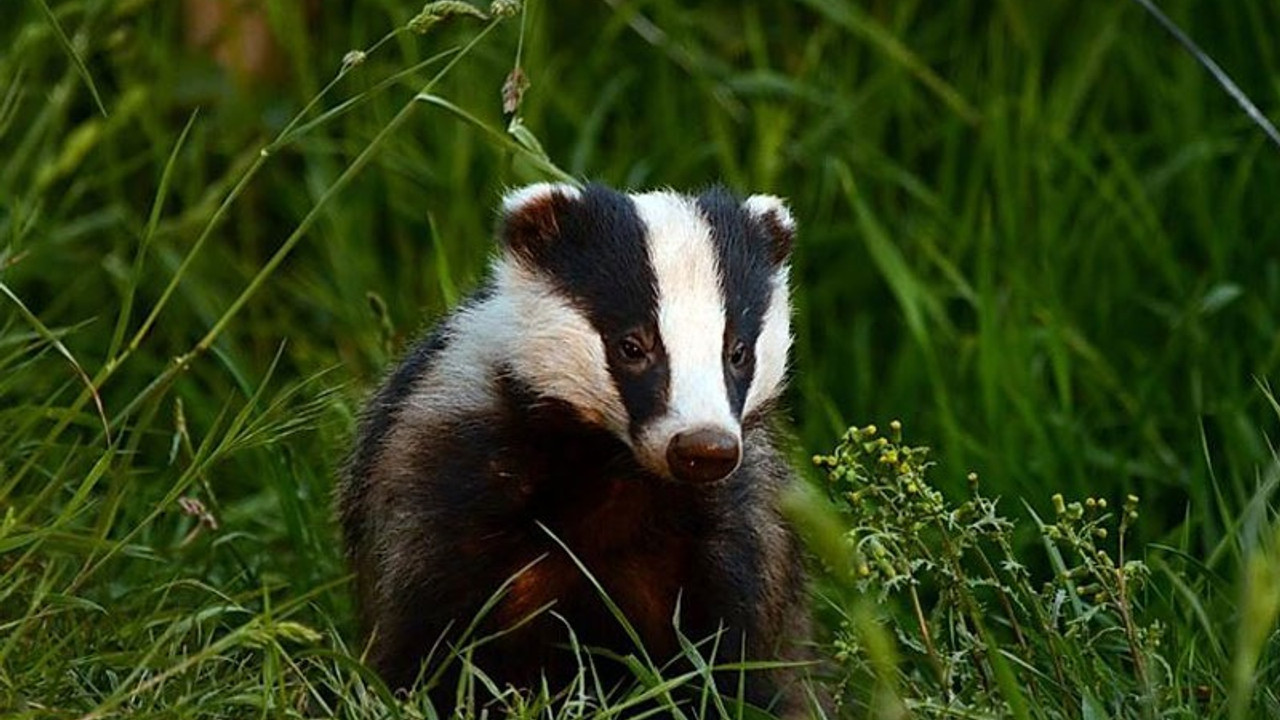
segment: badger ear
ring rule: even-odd
[[[796,227],[794,219],[785,201],[781,198],[771,195],[758,194],[748,197],[742,205],[748,213],[765,231],[771,242],[775,265],[782,265],[789,259],[795,237]]]
[[[499,231],[499,237],[505,249],[527,258],[536,257],[542,249],[555,240],[560,234],[560,219],[568,208],[581,197],[579,189],[565,183],[537,183],[510,191],[504,195]]]

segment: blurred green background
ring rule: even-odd
[[[8,0],[0,15],[0,497],[4,615],[19,632],[0,649],[0,666],[17,679],[37,637],[80,637],[84,606],[120,603],[145,582],[166,592],[135,601],[151,609],[117,628],[111,644],[147,643],[149,621],[186,607],[173,598],[208,586],[238,597],[309,592],[349,631],[341,559],[328,509],[333,474],[345,451],[359,403],[404,345],[478,281],[490,252],[494,210],[502,189],[547,176],[506,130],[501,87],[518,59],[530,83],[517,115],[553,163],[574,176],[621,186],[695,188],[712,183],[787,196],[802,229],[793,274],[798,311],[790,408],[801,458],[827,450],[848,424],[902,420],[912,438],[935,448],[937,483],[958,494],[970,469],[1013,515],[1048,507],[1050,494],[1142,497],[1141,537],[1169,541],[1211,564],[1236,551],[1229,532],[1261,523],[1278,477],[1270,439],[1280,427],[1265,389],[1280,365],[1280,151],[1195,60],[1136,3],[1125,0],[803,0],[799,2],[539,1],[482,35],[486,22],[454,16],[422,34],[401,30],[422,5],[391,0],[211,2]],[[1160,4],[1272,119],[1280,114],[1280,2],[1168,0]],[[451,60],[458,60],[430,90],[457,109],[412,99]],[[72,651],[53,645],[40,660],[77,671]],[[179,497],[200,499],[219,528],[181,509]],[[72,695],[107,679],[87,677],[75,689],[50,679],[46,692]],[[352,50],[370,50],[323,94]],[[36,625],[29,621],[52,592],[61,601]]]

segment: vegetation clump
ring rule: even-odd
[[[873,426],[848,429],[832,454],[813,458],[826,475],[826,488],[844,516],[845,538],[851,550],[846,577],[856,593],[882,607],[894,645],[912,661],[887,681],[904,709],[924,717],[1003,716],[1086,717],[1155,717],[1160,709],[1181,699],[1170,696],[1172,668],[1161,652],[1164,623],[1145,614],[1141,597],[1152,571],[1142,559],[1127,552],[1126,539],[1138,516],[1139,498],[1127,495],[1117,513],[1103,497],[1068,502],[1059,494],[1052,495],[1053,518],[1042,521],[1028,502],[1045,555],[1034,562],[1016,549],[1028,545],[1017,538],[1018,527],[998,509],[998,499],[983,494],[977,474],[968,474],[968,497],[951,503],[926,477],[933,466],[928,448],[905,444],[901,424],[895,421],[886,435]],[[835,656],[845,678],[844,701],[855,704],[873,701],[860,695],[858,679],[877,675],[876,641],[867,642],[868,626],[849,612],[834,634]]]

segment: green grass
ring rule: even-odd
[[[712,184],[787,195],[802,226],[793,275],[799,312],[791,410],[800,458],[829,452],[853,422],[901,420],[933,448],[929,480],[952,504],[966,503],[970,470],[1015,526],[1007,539],[1033,593],[1077,562],[1041,543],[1036,519],[1054,519],[1053,498],[1142,498],[1125,554],[1147,572],[1131,599],[1134,627],[1162,627],[1157,670],[1142,683],[1118,655],[1091,665],[1087,634],[1075,636],[1066,681],[1044,682],[1002,624],[956,648],[1008,658],[990,665],[990,697],[964,696],[976,713],[1044,717],[1280,717],[1276,513],[1280,466],[1272,443],[1280,424],[1271,389],[1280,366],[1280,151],[1214,80],[1138,3],[1116,0],[673,2],[536,3],[502,22],[455,16],[419,34],[406,29],[421,4],[366,0],[262,3],[280,46],[269,78],[238,77],[183,41],[181,4],[151,0],[17,0],[0,21],[0,560],[0,714],[25,717],[325,715],[336,696],[347,716],[430,715],[420,696],[398,703],[358,661],[351,602],[331,515],[330,490],[362,397],[409,339],[458,300],[483,272],[501,188],[562,173],[627,186]],[[818,552],[832,567],[817,605],[832,639],[864,648],[841,667],[854,714],[945,716],[930,654],[909,642],[920,625],[909,598],[845,581],[839,552]],[[1280,118],[1280,6],[1266,0],[1214,3],[1168,0],[1159,4],[1273,121]],[[833,520],[823,501],[799,504],[817,548],[841,548],[850,515]],[[587,662],[577,696],[544,712],[505,696],[517,716],[580,717],[594,703]],[[501,112],[501,87],[518,58],[530,81],[513,134]],[[946,603],[925,593],[926,625],[975,633],[970,621],[946,622]],[[639,693],[656,697],[683,681],[641,664]],[[734,709],[701,694],[710,717]],[[1058,642],[1050,625],[1025,647]]]

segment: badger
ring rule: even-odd
[[[603,186],[539,183],[510,192],[502,200],[495,257],[487,281],[406,354],[368,403],[338,494],[338,511],[356,584],[369,661],[391,687],[405,690],[424,677],[452,677],[439,667],[469,639],[487,638],[469,650],[471,661],[501,686],[563,688],[582,661],[567,649],[571,631],[579,646],[647,657],[660,666],[681,655],[682,637],[721,662],[808,659],[810,624],[800,549],[778,506],[793,474],[781,452],[775,416],[785,381],[791,339],[788,270],[796,223],[783,200],[766,194],[740,198],[719,187],[692,196],[670,191],[623,193]],[[803,712],[804,692],[794,663],[787,668],[732,673],[726,691],[743,679],[748,702],[793,716]],[[620,683],[633,676],[623,663],[596,659],[596,672]],[[457,692],[446,680],[431,700],[445,702]],[[620,623],[605,597],[628,619]]]

